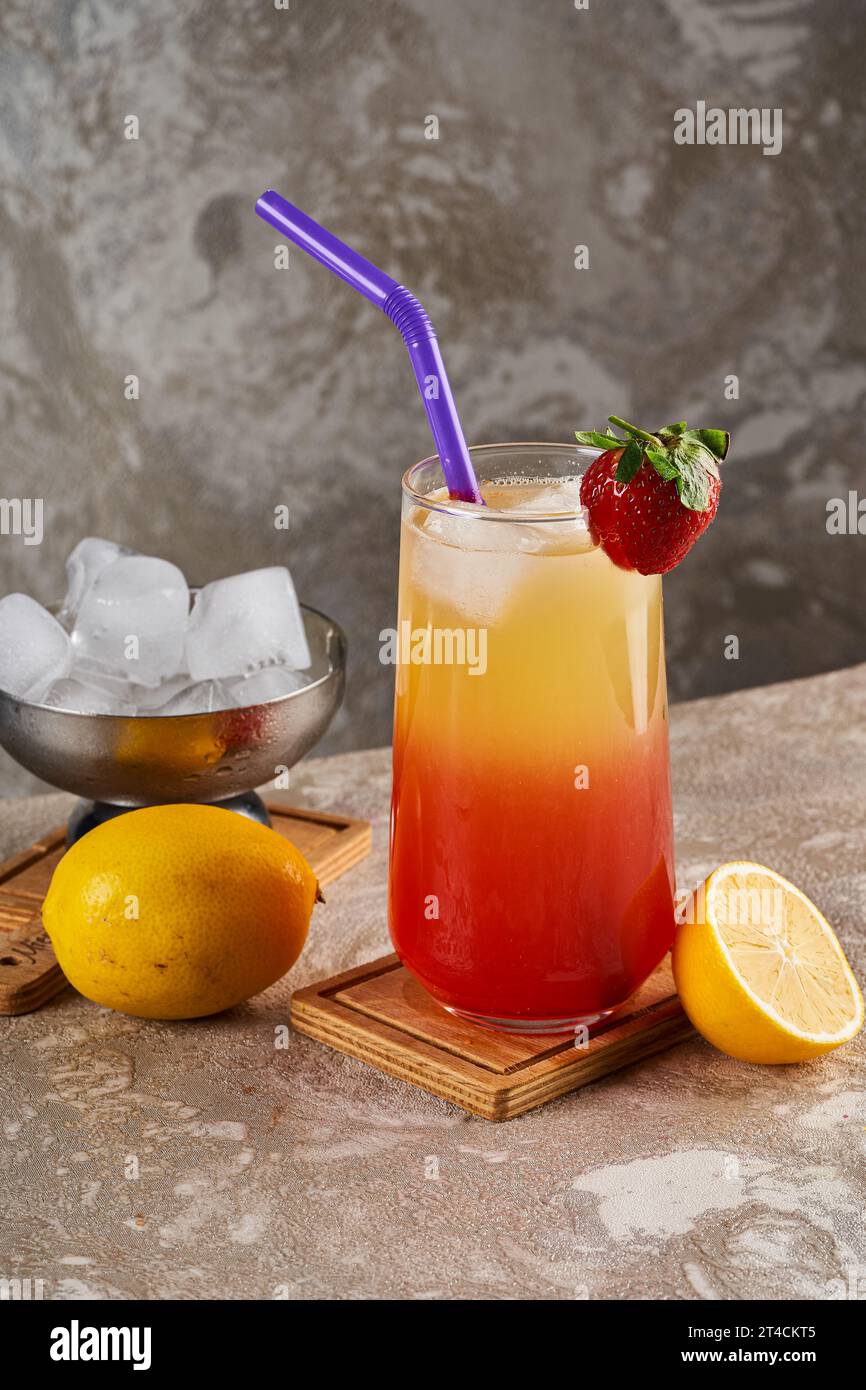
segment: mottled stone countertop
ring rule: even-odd
[[[0,1276],[42,1278],[46,1298],[552,1299],[601,1298],[725,1299],[866,1297],[866,1250],[862,1214],[866,1133],[861,1040],[813,1064],[765,1069],[738,1064],[696,1039],[510,1123],[494,1126],[293,1033],[287,1050],[274,1049],[275,1027],[286,1022],[292,989],[388,949],[384,911],[389,754],[380,750],[311,761],[298,770],[289,800],[371,818],[375,842],[370,859],[330,886],[302,960],[289,977],[250,1003],[214,1019],[186,1024],[149,1023],[97,1008],[68,989],[37,1014],[0,1020],[3,1226]],[[694,882],[721,860],[749,856],[770,864],[802,885],[833,921],[862,980],[866,969],[866,665],[810,679],[677,706],[671,712],[680,883]],[[0,805],[0,848],[10,854],[65,814],[71,799],[52,794]]]

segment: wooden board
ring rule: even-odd
[[[499,1033],[454,1018],[431,998],[393,954],[296,992],[292,1000],[292,1022],[299,1031],[493,1122],[509,1119],[682,1041],[694,1032],[678,1001],[668,958],[619,1012],[596,1028],[585,1046],[578,1048],[570,1037],[536,1037]]]
[[[41,923],[41,906],[55,867],[65,851],[65,827],[59,827],[13,858],[0,865],[0,1014],[21,1014],[38,1008],[62,989],[66,982]],[[327,884],[368,854],[372,833],[369,822],[270,803],[268,807],[274,829],[293,843],[307,857],[321,884]]]

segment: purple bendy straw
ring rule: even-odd
[[[399,330],[407,347],[450,495],[454,499],[483,504],[434,329],[426,312],[416,297],[402,285],[367,260],[274,191],[269,189],[256,201],[257,214],[382,310]]]

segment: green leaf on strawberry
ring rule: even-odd
[[[582,432],[575,432],[575,437],[578,443],[586,446],[607,449],[621,447],[623,441],[615,436],[591,431]]]
[[[709,498],[709,482],[706,472],[699,466],[687,460],[680,460],[679,471],[674,480],[680,501],[685,508],[696,512],[705,512]]]
[[[726,457],[730,440],[727,431],[712,429],[688,429],[685,421],[676,422],[650,433],[614,415],[607,419],[622,435],[592,431],[576,433],[577,442],[604,450],[590,466],[581,482],[581,498],[588,514],[591,533],[617,566],[647,574],[663,574],[678,564],[716,514],[720,487],[719,463]]]
[[[661,477],[667,480],[677,477],[677,468],[666,452],[647,448],[645,452],[647,456]]]
[[[643,448],[640,442],[632,439],[624,448],[618,464],[615,477],[618,483],[627,484],[632,480],[640,468],[643,460]]]
[[[730,436],[728,432],[714,429],[704,429],[687,432],[693,437],[710,450],[719,461],[723,461],[727,454],[730,442]]]

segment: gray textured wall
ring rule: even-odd
[[[0,538],[0,593],[18,587],[44,600],[60,591],[63,558],[81,534],[99,533],[177,561],[195,581],[288,558],[303,598],[335,615],[350,632],[352,670],[347,704],[324,747],[330,751],[388,740],[392,671],[378,664],[378,631],[394,619],[400,472],[430,450],[425,421],[399,338],[379,314],[297,252],[286,270],[274,269],[275,236],[251,212],[257,194],[272,185],[368,253],[422,296],[439,329],[466,431],[474,443],[516,438],[564,440],[614,411],[652,425],[670,417],[732,428],[735,439],[718,522],[666,584],[670,679],[674,697],[713,692],[848,664],[864,657],[863,537],[826,534],[826,502],[862,482],[861,404],[866,386],[862,282],[863,6],[841,0],[592,0],[583,12],[565,0],[291,0],[287,13],[268,0],[56,0],[4,0],[0,12],[0,399],[4,496],[44,496],[47,532],[40,548]],[[673,112],[697,102],[784,109],[783,148],[676,146]],[[273,528],[273,506],[292,507],[289,537]],[[140,401],[124,400],[126,374],[140,376]],[[4,762],[0,790],[28,784]],[[740,660],[724,660],[723,638],[739,635]],[[724,399],[725,376],[739,376],[740,400]],[[589,245],[589,270],[572,265],[577,243]],[[124,117],[139,117],[140,139],[124,139]],[[439,140],[425,139],[426,116],[439,117]]]

